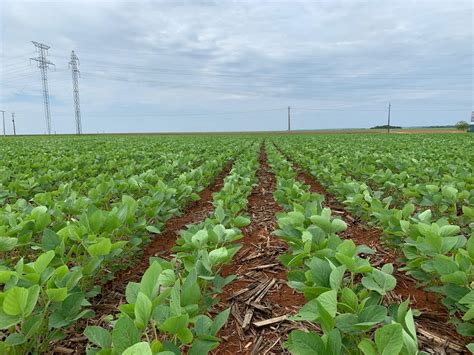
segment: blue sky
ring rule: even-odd
[[[39,70],[28,60],[35,55],[32,40],[50,45],[49,59],[56,64],[56,70],[48,72],[53,129],[58,133],[73,133],[75,129],[71,77],[67,62],[73,48],[80,59],[81,77],[79,81],[83,132],[147,132],[281,130],[286,128],[286,106],[292,106],[292,126],[296,129],[356,128],[385,124],[388,101],[392,103],[392,123],[403,126],[451,124],[459,120],[469,120],[473,104],[472,76],[473,38],[473,6],[471,1],[369,1],[172,1],[42,1],[0,0],[0,110],[15,111],[18,133],[44,133],[45,125]]]

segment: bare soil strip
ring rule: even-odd
[[[423,350],[429,353],[438,354],[452,354],[469,353],[464,346],[469,342],[457,333],[453,325],[447,323],[448,315],[446,308],[442,305],[441,300],[435,293],[428,292],[417,286],[415,279],[399,271],[394,271],[394,275],[397,280],[397,287],[387,295],[391,303],[399,303],[410,297],[411,306],[423,312],[416,320],[419,341]],[[324,187],[309,174],[280,150],[287,160],[292,162],[294,168],[298,173],[299,180],[310,186],[310,191],[325,196],[324,205],[332,210],[333,214],[338,215],[347,223],[348,229],[339,235],[344,238],[351,239],[357,244],[364,244],[375,250],[375,254],[365,256],[374,267],[388,263],[394,264],[396,270],[402,266],[396,261],[400,254],[394,249],[385,246],[381,240],[382,230],[368,226],[345,209],[345,206],[338,201],[335,196],[327,192]]]
[[[171,254],[171,249],[175,244],[180,231],[187,225],[201,222],[210,215],[213,209],[213,193],[221,190],[224,182],[224,178],[228,175],[232,167],[232,163],[230,160],[225,167],[212,183],[199,194],[200,200],[192,202],[186,207],[181,215],[169,219],[166,223],[163,232],[153,238],[149,244],[144,247],[142,255],[128,269],[117,272],[112,280],[106,283],[102,288],[101,294],[92,301],[92,308],[97,315],[92,319],[86,320],[82,320],[75,325],[74,334],[72,334],[58,346],[54,349],[53,353],[84,354],[87,343],[87,338],[82,334],[85,327],[91,325],[101,325],[104,316],[114,313],[117,311],[119,305],[125,302],[125,290],[128,283],[134,281],[138,283],[149,265],[149,257],[158,256],[164,258],[169,258]]]
[[[224,288],[224,292],[220,296],[221,302],[215,307],[220,310],[231,307],[231,314],[226,325],[221,331],[219,335],[222,339],[221,345],[212,353],[217,354],[251,354],[282,353],[281,342],[285,340],[288,332],[299,327],[294,323],[286,321],[286,317],[295,313],[305,302],[304,297],[287,286],[287,271],[279,262],[277,258],[288,250],[285,242],[271,235],[276,226],[276,219],[275,214],[281,210],[273,198],[276,182],[275,177],[268,164],[265,151],[262,144],[260,155],[260,167],[257,172],[258,182],[248,199],[248,212],[251,218],[251,224],[243,230],[244,237],[241,241],[242,247],[234,258],[232,264],[223,268],[223,276],[235,274],[237,278]]]

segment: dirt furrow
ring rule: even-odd
[[[456,332],[455,327],[448,323],[448,314],[446,308],[442,305],[441,300],[435,293],[428,292],[417,286],[416,281],[409,276],[399,271],[395,271],[394,275],[398,281],[395,289],[389,293],[388,298],[392,303],[399,303],[409,298],[412,306],[423,313],[416,320],[419,339],[422,348],[429,353],[458,354],[464,352],[466,340]],[[357,217],[348,212],[342,204],[317,181],[313,177],[287,156],[277,147],[298,173],[299,180],[310,186],[310,191],[325,196],[324,205],[332,210],[333,214],[338,215],[347,223],[348,227],[346,231],[340,234],[343,238],[351,239],[357,244],[364,244],[375,250],[375,254],[366,256],[373,266],[380,266],[386,263],[393,263],[396,270],[401,266],[397,261],[400,253],[394,249],[386,247],[381,241],[383,231],[366,225]]]
[[[229,161],[213,182],[199,194],[200,199],[189,204],[184,210],[180,216],[173,217],[167,221],[162,233],[154,237],[149,244],[144,247],[143,252],[127,270],[118,271],[114,276],[114,278],[103,285],[101,294],[92,300],[92,308],[97,315],[92,319],[86,320],[80,320],[75,326],[73,334],[70,334],[66,340],[60,342],[59,349],[70,350],[75,349],[70,353],[79,354],[84,354],[87,343],[87,339],[82,335],[86,326],[93,325],[101,325],[103,321],[104,316],[117,312],[119,305],[125,302],[125,290],[128,283],[134,281],[138,283],[149,265],[149,258],[153,256],[158,256],[164,258],[169,258],[171,254],[171,249],[174,245],[181,229],[190,224],[199,223],[209,216],[213,209],[213,193],[221,190],[224,182],[224,178],[228,175],[232,167],[232,162]]]
[[[232,264],[223,268],[223,276],[235,274],[237,279],[224,288],[224,292],[220,296],[221,302],[216,306],[221,310],[231,306],[232,311],[226,326],[222,329],[219,336],[223,339],[221,345],[212,353],[217,354],[251,354],[282,353],[281,343],[286,337],[287,332],[296,327],[292,322],[284,321],[285,316],[293,314],[305,303],[304,297],[287,286],[287,271],[278,261],[278,256],[284,254],[287,250],[286,243],[271,235],[276,226],[276,219],[275,214],[281,210],[273,198],[276,182],[275,177],[268,164],[264,147],[262,144],[260,155],[260,167],[257,172],[258,182],[248,199],[248,212],[251,218],[251,224],[243,230],[242,247],[234,258]]]

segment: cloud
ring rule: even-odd
[[[460,0],[447,6],[442,2],[401,0],[392,2],[358,1],[319,2],[249,1],[136,1],[51,1],[43,2],[3,0],[0,9],[1,35],[0,98],[3,109],[16,112],[19,131],[38,134],[44,131],[43,107],[38,69],[28,65],[28,58],[35,55],[31,39],[51,45],[50,58],[56,65],[56,72],[48,72],[53,124],[59,132],[74,132],[71,74],[67,65],[72,48],[81,60],[80,92],[84,131],[127,132],[198,130],[231,130],[284,129],[287,105],[295,107],[294,128],[366,127],[382,123],[385,118],[384,110],[389,100],[393,103],[394,123],[403,125],[451,123],[467,117],[472,109],[472,2]],[[317,110],[298,110],[298,106]],[[432,106],[439,110],[428,112]]]

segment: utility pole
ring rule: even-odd
[[[49,102],[49,95],[47,77],[47,71],[50,65],[54,65],[55,64],[46,59],[47,51],[50,47],[44,44],[32,41],[38,53],[38,57],[29,59],[37,62],[37,65],[40,70],[43,90],[43,94],[45,114],[47,133],[51,135],[51,118]]]
[[[72,73],[73,90],[74,108],[75,113],[76,133],[78,135],[82,134],[81,112],[80,111],[79,90],[78,81],[78,77],[80,77],[80,71],[78,70],[79,60],[73,49],[71,56],[71,60],[69,63]]]
[[[16,132],[15,121],[15,115],[13,111],[12,113],[12,117],[13,131],[15,136],[16,136]]]
[[[5,112],[7,111],[1,110],[0,111],[1,113],[2,111],[3,125],[3,135],[6,136],[5,118]]]
[[[291,117],[290,106],[288,106],[288,132],[292,131],[291,130]]]
[[[389,103],[388,108],[388,119],[387,132],[389,135],[390,131],[390,124],[391,108],[391,103]]]

